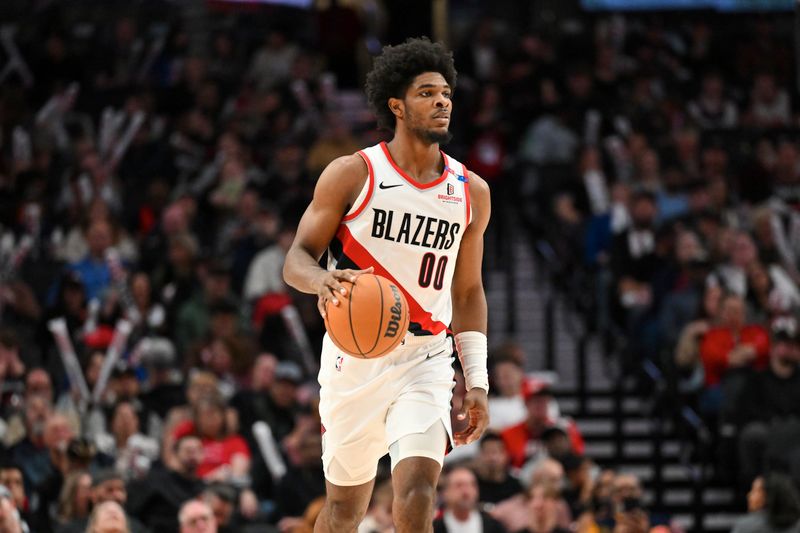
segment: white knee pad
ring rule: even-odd
[[[438,420],[424,432],[405,435],[390,445],[389,450],[392,471],[402,459],[409,457],[426,457],[436,461],[442,466],[448,443],[448,434],[446,429],[442,420]]]

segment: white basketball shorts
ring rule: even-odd
[[[388,452],[389,446],[404,436],[425,432],[438,421],[442,422],[452,443],[450,412],[454,373],[452,366],[452,342],[443,333],[436,336],[415,336],[408,334],[400,346],[385,356],[374,359],[360,359],[341,352],[326,334],[323,341],[319,377],[320,389],[320,412],[323,429],[323,464],[326,480],[338,486],[354,486],[368,482],[375,476],[379,459]],[[446,451],[443,446],[438,461],[441,465]]]

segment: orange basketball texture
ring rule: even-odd
[[[362,358],[373,358],[385,355],[398,346],[403,339],[408,329],[410,317],[406,298],[400,289],[386,278],[372,274],[363,274],[357,278],[355,284],[345,281],[340,282],[348,291],[347,297],[338,296],[339,305],[335,306],[329,300],[326,306],[325,325],[331,339],[340,350],[352,356]]]

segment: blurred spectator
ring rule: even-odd
[[[299,446],[299,456],[296,464],[291,464],[283,478],[277,483],[276,496],[277,511],[280,517],[301,517],[308,506],[314,499],[325,494],[325,481],[321,466],[322,438],[318,428],[309,428],[302,436]]]
[[[176,335],[179,353],[204,337],[209,331],[212,307],[217,305],[216,312],[238,312],[238,305],[232,298],[230,290],[230,268],[222,262],[212,262],[205,271],[202,277],[203,290],[196,293],[191,299],[181,306],[177,316]],[[225,308],[221,307],[224,301]]]
[[[137,339],[145,336],[158,334],[163,332],[166,324],[166,310],[156,298],[149,274],[145,272],[135,272],[130,279],[130,296],[133,304],[127,311],[127,318],[133,322],[136,329],[132,335],[132,339]]]
[[[472,533],[487,533],[492,532],[501,533],[506,531],[502,525],[489,515],[479,510],[478,505],[479,499],[478,484],[474,473],[466,467],[453,467],[445,476],[443,492],[444,508],[442,516],[433,521],[433,533],[453,533],[457,532]]]
[[[29,533],[28,525],[22,519],[18,510],[15,505],[14,500],[10,492],[4,485],[0,485],[0,531],[7,533]]]
[[[161,449],[165,463],[171,464],[174,452],[175,429],[178,425],[185,424],[191,420],[198,404],[202,399],[220,395],[219,382],[215,375],[205,370],[194,370],[189,375],[185,395],[186,404],[174,407],[167,414],[164,425],[163,440]],[[188,429],[184,427],[185,431],[191,432],[191,425]]]
[[[59,524],[67,524],[73,522],[85,521],[88,517],[90,513],[90,497],[92,482],[91,475],[85,471],[76,471],[67,475],[64,480],[58,502],[58,508],[57,519]]]
[[[573,158],[578,149],[579,141],[576,135],[564,121],[564,111],[556,85],[550,78],[541,81],[539,88],[544,105],[544,113],[530,124],[522,139],[520,149],[520,156],[526,161],[539,165],[553,165],[569,163]]]
[[[69,263],[78,263],[89,254],[88,229],[95,222],[107,222],[113,228],[112,238],[115,248],[119,250],[121,257],[126,261],[136,261],[138,254],[136,244],[123,230],[114,223],[109,205],[101,198],[95,198],[90,203],[84,215],[83,223],[75,226],[68,232],[62,245],[63,249],[59,253],[62,259]]]
[[[560,500],[559,492],[556,488],[548,484],[533,484],[528,492],[529,504],[529,525],[524,529],[518,531],[517,533],[565,533],[570,530],[559,527],[559,511],[558,507]]]
[[[42,396],[32,396],[26,400],[25,419],[26,436],[9,450],[9,456],[14,463],[19,466],[23,473],[29,495],[33,493],[34,489],[50,475],[53,468],[48,444],[56,446],[69,440],[71,433],[64,418],[53,414],[50,404]],[[54,442],[48,443],[47,427],[49,423],[51,431],[50,437]],[[54,433],[65,433],[62,438]],[[58,450],[53,450],[54,455],[58,455]]]
[[[178,516],[178,521],[180,525],[180,533],[217,533],[217,526],[215,517],[209,505],[202,500],[189,500],[181,506]]]
[[[509,456],[502,438],[497,433],[486,433],[480,440],[480,453],[475,462],[475,473],[478,483],[478,492],[480,496],[480,502],[495,504],[511,497],[523,491],[523,488],[519,481],[510,474],[510,467]]]
[[[612,483],[609,498],[610,511],[605,520],[599,520],[595,523],[601,528],[605,527],[612,531],[621,533],[628,532],[650,532],[650,519],[642,504],[643,491],[640,482],[635,476],[627,474],[617,474]]]
[[[115,468],[127,481],[144,477],[150,469],[151,463],[158,458],[158,442],[140,433],[140,425],[139,416],[131,402],[123,400],[117,403],[112,411],[110,419],[110,427],[111,435],[103,435],[102,443],[98,438],[98,448],[105,453],[116,458]]]
[[[703,77],[701,92],[688,106],[688,112],[691,118],[702,128],[731,128],[737,125],[738,119],[738,113],[735,104],[726,97],[724,80],[718,72],[709,72]]]
[[[719,315],[723,292],[719,286],[709,284],[705,289],[695,319],[685,324],[682,329],[675,345],[675,362],[679,375],[681,392],[698,391],[704,384],[704,371],[700,354],[700,345],[706,333],[716,322]]]
[[[274,29],[266,33],[262,46],[255,53],[249,68],[249,77],[259,89],[268,89],[282,84],[288,77],[292,66],[298,54],[296,46],[287,40],[286,34],[282,31]]]
[[[659,263],[656,253],[656,241],[655,224],[657,209],[654,196],[651,192],[642,190],[633,195],[630,205],[631,227],[617,235],[614,239],[612,246],[611,270],[615,277],[619,305],[625,312],[622,319],[628,331],[634,331],[639,325],[644,313],[648,311],[653,302],[653,295],[650,280],[655,273]]]
[[[719,324],[706,332],[700,346],[700,355],[704,366],[706,387],[717,387],[729,369],[750,366],[762,370],[768,361],[769,339],[767,331],[759,324],[746,324],[746,310],[743,298],[735,294],[728,294],[722,298],[720,305],[720,315]],[[712,402],[718,405],[718,398]]]
[[[204,490],[201,496],[202,500],[212,511],[217,529],[220,533],[235,533],[240,529],[235,515],[236,503],[236,491],[229,485],[218,483],[213,483]]]
[[[178,439],[175,444],[175,466],[159,466],[150,471],[144,479],[132,483],[127,507],[132,514],[143,517],[143,522],[153,531],[175,531],[178,526],[177,519],[182,502],[196,497],[202,492],[204,485],[197,474],[198,467],[203,460],[203,442],[196,436],[188,435]]]
[[[731,533],[776,533],[780,532],[793,533],[800,531],[800,495],[792,481],[788,476],[775,472],[763,477],[757,477],[753,482],[747,500],[749,514],[738,521]]]
[[[27,506],[27,498],[25,494],[23,475],[19,468],[14,465],[8,464],[0,464],[0,485],[4,486],[9,492],[16,508],[22,512],[24,512]]]
[[[557,526],[564,528],[570,527],[571,520],[569,507],[560,494],[566,480],[563,466],[555,459],[544,457],[537,461],[531,462],[521,474],[523,485],[527,490],[499,503],[492,508],[491,513],[494,518],[501,522],[508,531],[524,530],[530,523],[530,504],[529,491],[532,486],[544,486],[553,491],[557,496]]]
[[[490,429],[501,431],[524,420],[526,415],[525,402],[522,393],[524,372],[521,364],[512,358],[496,356],[492,358],[493,363],[491,373],[493,394],[489,397]]]
[[[767,464],[779,465],[800,482],[800,456],[794,444],[800,436],[800,350],[800,329],[794,317],[784,317],[776,320],[772,325],[769,363],[766,369],[758,371],[746,367],[739,370],[745,380],[738,393],[726,399],[725,410],[728,420],[742,428],[739,438],[739,465],[742,483],[749,484],[757,474],[764,472]]]
[[[0,484],[9,491],[15,507],[19,513],[22,521],[29,524],[32,522],[30,518],[28,499],[25,493],[24,481],[22,473],[18,467],[8,464],[0,465]]]
[[[136,529],[129,527],[129,521],[121,505],[117,501],[110,500],[99,504],[94,509],[88,521],[88,525],[85,529],[86,533],[133,533]]]
[[[133,533],[147,533],[151,531],[143,525],[135,518],[125,513],[123,509],[126,503],[128,494],[122,477],[112,469],[100,469],[92,475],[92,484],[90,494],[90,499],[92,507],[92,512],[88,519],[77,517],[56,529],[57,533],[77,533],[89,530],[100,525],[106,525],[103,520],[98,519],[98,513],[103,513],[102,509],[105,503],[114,503],[119,509],[122,517],[118,518],[126,523],[126,531]],[[114,504],[106,508],[115,509]]]
[[[721,286],[725,291],[742,297],[746,296],[748,291],[747,276],[747,268],[757,260],[757,249],[751,236],[747,232],[741,231],[736,233],[727,251],[728,256],[726,262],[718,266],[708,279],[708,283]]]
[[[264,249],[256,255],[250,264],[244,286],[244,298],[251,302],[269,294],[286,292],[287,288],[282,276],[282,268],[286,253],[294,239],[295,231],[293,227],[283,227],[279,233],[277,243]]]
[[[234,400],[233,405],[238,409],[244,433],[249,434],[254,423],[259,420],[264,421],[269,425],[277,442],[281,441],[292,432],[295,427],[299,412],[298,395],[298,387],[302,382],[302,371],[297,363],[290,361],[281,361],[274,366],[274,372],[270,381],[265,379],[259,384],[259,389],[254,390],[250,395],[243,393],[238,401]],[[267,373],[274,363],[262,356],[261,362],[262,372]]]
[[[24,377],[26,368],[20,357],[20,344],[18,339],[14,332],[8,329],[0,330],[0,385],[6,385],[9,389],[10,382],[19,381]]]
[[[594,488],[594,484],[592,478],[592,469],[594,465],[590,458],[569,453],[558,458],[564,468],[565,478],[567,482],[563,492],[564,499],[569,506],[572,518],[578,518],[583,512],[591,507]]]
[[[250,457],[251,453],[246,443],[239,435],[231,432],[229,428],[230,424],[227,416],[225,403],[219,397],[209,396],[200,398],[194,406],[192,420],[179,425],[174,432],[175,440],[190,434],[200,437],[203,447],[203,460],[198,466],[197,475],[205,480],[237,483],[243,485],[249,478]]]
[[[750,97],[750,107],[745,120],[757,127],[763,127],[767,128],[788,126],[791,115],[791,105],[789,97],[786,91],[778,86],[774,75],[768,72],[762,72],[755,77]]]
[[[325,117],[325,123],[316,142],[310,146],[306,159],[306,167],[311,177],[318,177],[329,163],[339,157],[352,154],[361,148],[358,142],[350,130],[344,116],[336,113],[328,113]]]
[[[512,426],[503,431],[501,435],[508,451],[512,466],[519,468],[529,461],[534,461],[544,453],[543,445],[541,440],[543,431],[553,424],[550,409],[552,394],[546,385],[528,387],[525,394],[527,413],[526,420],[518,425]],[[570,441],[574,452],[582,453],[584,445],[581,437],[574,424],[569,424]]]
[[[101,297],[112,281],[112,275],[107,258],[107,252],[113,243],[113,229],[109,221],[99,220],[91,223],[86,230],[86,238],[88,245],[87,253],[82,259],[71,264],[71,269],[78,275],[86,290],[86,295],[89,300]]]

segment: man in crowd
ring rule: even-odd
[[[475,473],[477,477],[480,497],[480,501],[494,504],[507,499],[523,491],[523,487],[517,479],[511,475],[509,470],[510,466],[509,455],[502,439],[497,433],[486,433],[480,441],[480,452],[475,465]]]
[[[500,523],[487,514],[479,510],[478,505],[479,497],[477,480],[474,473],[468,468],[457,466],[448,472],[444,481],[443,498],[445,505],[442,516],[435,520],[433,526],[434,533],[502,533],[506,531]]]
[[[178,520],[180,525],[180,533],[217,533],[217,525],[216,520],[211,508],[205,501],[198,499],[194,499],[186,502],[181,506],[178,516]]]
[[[153,470],[142,480],[131,485],[127,508],[134,516],[142,516],[146,525],[153,531],[175,531],[178,527],[177,518],[182,502],[196,497],[202,492],[204,485],[197,475],[197,469],[203,457],[203,447],[200,439],[193,435],[185,435],[175,443],[175,456],[174,467],[164,466]]]
[[[774,321],[771,330],[771,343],[768,367],[760,372],[745,368],[740,371],[746,374],[746,383],[736,397],[731,399],[728,409],[742,428],[739,440],[739,458],[742,487],[748,486],[756,476],[766,471],[767,466],[789,469],[796,482],[800,480],[800,453],[796,445],[800,438],[800,329],[795,317],[783,317]]]

